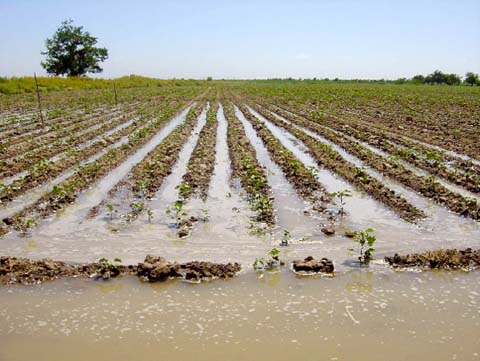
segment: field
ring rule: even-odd
[[[444,284],[429,273],[401,275],[392,267],[441,268],[466,268],[478,266],[480,241],[480,87],[284,81],[186,81],[141,87],[119,87],[117,101],[109,83],[101,83],[97,89],[44,90],[41,95],[44,121],[40,119],[36,93],[0,95],[0,247],[2,256],[0,276],[1,283],[38,283],[55,278],[100,275],[106,279],[124,273],[131,284],[130,274],[152,281],[179,278],[193,282],[238,276],[229,286],[214,280],[197,293],[183,284],[176,290],[190,299],[213,292],[221,303],[242,297],[243,289],[250,290],[243,301],[245,310],[259,303],[275,310],[273,290],[259,289],[258,280],[272,286],[279,282],[285,305],[282,315],[298,328],[312,320],[310,305],[323,309],[314,291],[307,291],[300,318],[295,318],[295,288],[337,278],[339,283],[324,283],[326,304],[337,304],[336,294],[343,294],[341,322],[363,323],[376,327],[362,310],[356,316],[351,313],[374,303],[378,322],[387,322],[381,303],[409,309],[412,316],[418,309],[404,300],[392,296],[391,292],[404,292],[413,303],[427,302],[432,311],[420,315],[436,337],[468,338],[462,354],[468,360],[479,345],[465,330],[478,328],[478,296],[478,275],[443,273],[450,281],[460,277],[454,292],[472,302],[463,304],[463,318],[474,317],[456,324],[445,334],[434,325],[442,310],[432,300],[441,296]],[[28,298],[49,299],[50,309],[70,309],[66,295],[50,300],[48,295],[62,293],[59,283],[52,281],[35,293],[28,288],[2,297],[10,305],[0,317],[11,313],[10,327],[31,327],[14,305],[24,305],[37,321],[40,315],[28,305]],[[327,259],[314,266],[326,275],[309,278],[292,272],[307,262],[291,263],[310,256]],[[70,325],[95,290],[83,289],[78,306],[63,316],[50,314],[52,324],[66,318]],[[117,335],[114,317],[91,305],[107,330],[98,337]],[[196,321],[186,321],[188,331],[203,323],[198,313],[210,307],[197,299],[188,310]],[[370,265],[358,248],[361,234],[375,236]],[[438,250],[474,248],[474,251],[422,255],[413,260],[394,256]],[[410,342],[422,344],[401,321],[387,320]],[[122,291],[103,301],[112,309],[124,308]],[[154,323],[142,326],[125,316],[125,330],[155,328]],[[338,339],[360,337],[361,328],[345,336],[337,323],[334,331]],[[244,336],[256,331],[248,324],[239,337],[259,349],[257,341]],[[279,321],[276,330],[280,339],[296,339]],[[210,337],[220,328],[231,329],[216,318],[207,332]],[[137,291],[147,299],[166,291],[160,288]],[[454,349],[453,341],[437,345],[439,356]],[[433,281],[437,287],[416,292],[415,284]],[[387,345],[397,344],[394,333],[382,335]],[[172,333],[188,332],[172,319]],[[66,288],[73,293],[80,280],[68,280]],[[231,322],[243,322],[239,314],[223,316]],[[388,356],[391,349],[381,346],[378,360]],[[184,345],[198,346],[194,331]],[[33,260],[48,258],[60,263],[37,264]],[[180,302],[181,295],[169,294],[170,302]],[[335,345],[324,340],[328,351],[334,355]],[[455,297],[449,295],[444,301],[453,306]],[[112,287],[122,287],[122,281],[111,280]],[[257,322],[269,313],[262,307]],[[226,349],[218,348],[216,355],[227,355]],[[353,342],[344,355],[354,354]],[[258,349],[257,355],[268,358],[264,350]],[[382,277],[391,278],[391,283],[382,283]]]

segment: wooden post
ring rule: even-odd
[[[38,102],[40,118],[41,119],[42,127],[44,126],[44,119],[42,111],[41,101],[39,89],[38,83],[35,71],[34,73],[34,76],[36,87],[37,98]]]
[[[118,99],[117,94],[116,83],[114,83],[114,87],[115,103],[117,107],[118,104]]]

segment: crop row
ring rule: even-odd
[[[175,102],[171,102],[149,109],[147,114],[132,123],[128,126],[112,134],[111,136],[102,138],[81,151],[75,151],[71,152],[64,158],[55,162],[50,162],[46,160],[38,162],[31,167],[26,175],[7,186],[3,186],[0,190],[0,203],[4,203],[9,201],[30,189],[54,178],[58,176],[63,172],[76,165],[83,160],[87,159],[100,152],[106,147],[114,144],[124,137],[133,132],[138,128],[144,125],[149,117],[170,107]]]
[[[372,143],[373,146],[384,146],[389,148],[384,150],[413,163],[424,170],[437,174],[454,183],[465,187],[474,192],[479,187],[480,177],[480,166],[475,164],[468,160],[455,156],[413,140],[389,130],[381,129],[372,126],[371,122],[362,121],[357,118],[332,116],[325,115],[325,112],[308,111],[302,107],[297,107],[296,112],[311,119],[319,122],[339,131],[348,132],[353,136],[358,136],[362,141],[371,142],[378,140],[383,141],[380,144]],[[387,142],[391,144],[382,144]]]
[[[337,121],[328,121],[322,117],[322,119],[316,121],[321,124],[328,124],[328,127],[366,143],[387,153],[394,157],[404,160],[434,175],[461,186],[474,193],[480,193],[480,168],[470,162],[449,156],[445,153],[439,152],[425,146],[411,142],[402,137],[396,136],[386,132],[373,130],[368,126],[363,124],[353,123],[343,124]],[[280,107],[268,107],[284,117],[296,117],[295,112],[287,111]],[[454,164],[455,171],[450,164],[454,160]]]
[[[451,191],[439,183],[433,177],[424,177],[417,175],[394,160],[387,159],[381,156],[376,154],[362,145],[350,139],[346,136],[338,133],[315,122],[302,117],[295,117],[295,123],[319,134],[340,146],[348,152],[356,156],[369,166],[383,174],[401,183],[428,198],[430,198],[439,204],[445,206],[452,211],[456,213],[476,220],[480,219],[480,209],[476,200],[467,198],[457,193]]]
[[[184,199],[188,199],[194,196],[199,196],[204,200],[207,198],[208,190],[211,178],[214,170],[215,162],[215,156],[216,136],[218,123],[217,118],[217,114],[219,107],[214,99],[207,113],[206,123],[199,135],[199,139],[194,149],[187,166],[187,172],[184,174],[182,183],[180,187],[180,194]]]
[[[184,122],[177,127],[151,152],[138,164],[134,168],[131,173],[130,177],[134,182],[131,187],[132,193],[139,197],[152,198],[161,186],[164,180],[171,172],[172,168],[178,159],[179,154],[184,144],[192,132],[201,112],[205,105],[205,101],[201,101],[193,106],[189,111]]]
[[[228,124],[227,139],[232,171],[232,178],[236,178],[240,180],[242,186],[248,196],[248,200],[256,214],[256,221],[265,223],[269,225],[274,224],[275,220],[271,190],[269,185],[265,168],[260,165],[256,157],[256,152],[246,135],[243,126],[236,116],[231,102],[224,105],[224,111]]]
[[[319,165],[334,172],[359,189],[365,192],[391,209],[403,219],[410,222],[414,222],[427,216],[422,211],[412,205],[405,199],[384,185],[377,179],[372,177],[363,170],[345,159],[329,145],[322,142],[309,135],[300,129],[295,125],[280,121],[270,113],[262,108],[256,107],[255,109],[267,119],[274,124],[287,130],[306,145],[310,153],[315,159]]]
[[[124,114],[120,117],[108,119],[102,122],[99,127],[96,127],[90,131],[85,132],[77,132],[64,138],[60,138],[50,143],[47,143],[35,149],[11,158],[1,161],[3,167],[0,173],[0,178],[9,177],[14,175],[31,167],[35,167],[47,162],[52,157],[57,156],[63,152],[76,153],[75,148],[92,140],[104,133],[122,124],[132,117],[133,111]]]
[[[315,210],[322,211],[326,210],[326,203],[330,202],[330,197],[323,186],[318,181],[315,175],[311,170],[307,169],[303,163],[297,159],[293,153],[282,145],[280,141],[275,137],[265,124],[255,117],[246,106],[240,104],[239,108],[248,121],[250,122],[263,142],[275,162],[280,167],[288,181],[292,184],[301,196],[312,203]]]
[[[118,165],[131,154],[153,137],[167,122],[185,103],[179,101],[158,114],[155,121],[129,135],[129,141],[118,148],[109,150],[106,154],[95,161],[82,166],[74,175],[58,185],[50,192],[42,197],[36,202],[9,219],[4,219],[3,222],[17,230],[23,230],[32,224],[30,220],[37,217],[44,218],[63,208],[67,205],[73,203],[80,192],[99,179],[107,174],[112,169]],[[6,231],[4,226],[3,231]]]

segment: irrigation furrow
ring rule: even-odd
[[[283,230],[287,229],[294,236],[299,237],[312,236],[319,224],[320,219],[310,214],[311,206],[307,204],[299,195],[295,188],[287,179],[278,165],[272,159],[266,146],[255,130],[252,125],[245,117],[238,107],[234,107],[236,117],[241,123],[248,140],[255,150],[255,156],[259,163],[264,169],[273,195],[272,200],[275,213],[275,220],[278,228],[276,232],[277,239],[283,236]]]
[[[101,140],[106,146],[109,142],[108,138],[113,134],[127,127],[140,119],[138,116],[125,121],[127,119],[136,112],[131,112],[120,117],[113,119],[109,122],[106,122],[87,135],[80,135],[76,134],[60,144],[54,145],[47,145],[25,155],[5,162],[5,167],[0,173],[0,177],[6,177],[1,180],[2,185],[9,185],[14,181],[23,177],[29,173],[36,173],[41,169],[53,164],[66,158],[74,158],[82,155],[79,153],[93,145],[97,145]]]
[[[224,108],[224,112],[228,125],[227,139],[230,158],[232,166],[232,177],[240,180],[242,187],[247,193],[249,202],[252,208],[256,213],[256,222],[264,222],[269,225],[273,225],[275,220],[271,190],[268,181],[265,167],[261,166],[257,159],[255,149],[247,137],[241,122],[235,114],[233,107],[231,103],[227,103]]]
[[[389,159],[398,163],[418,176],[427,177],[442,176],[443,174],[444,178],[435,179],[439,182],[446,188],[467,198],[472,198],[480,201],[480,196],[477,194],[480,190],[480,176],[461,176],[457,173],[456,175],[447,170],[442,164],[433,165],[429,163],[429,167],[417,167],[418,163],[410,164],[408,161],[409,157],[405,157],[404,160],[396,158],[403,150],[378,135],[368,135],[367,133],[359,131],[350,126],[332,126],[320,125],[337,134],[341,137],[345,137],[361,145],[384,158]],[[274,110],[283,117],[289,118],[293,120],[302,118],[291,112],[286,112],[282,110]],[[435,174],[432,174],[427,170],[433,170]]]
[[[294,154],[291,150],[287,149],[265,124],[255,116],[251,112],[247,107],[241,105],[240,109],[243,114],[253,126],[269,151],[273,159],[279,166],[288,180],[296,189],[303,198],[311,202],[315,210],[322,211],[326,210],[326,203],[330,202],[330,197],[327,193],[324,186],[318,182],[313,172],[306,167]]]
[[[9,141],[7,142],[4,141],[4,145],[7,149],[11,147],[18,147],[22,144],[31,142],[32,138],[36,141],[41,141],[45,138],[50,139],[55,138],[60,130],[60,134],[68,134],[68,132],[73,131],[85,125],[96,124],[94,121],[97,117],[101,117],[110,115],[114,115],[119,112],[119,109],[109,109],[107,113],[105,113],[105,109],[103,107],[92,114],[84,115],[79,112],[75,112],[73,115],[69,115],[64,121],[57,122],[53,122],[51,126],[38,128],[30,131],[23,131],[18,134],[8,135]],[[59,118],[63,120],[65,118]],[[76,117],[78,114],[79,118]]]
[[[27,141],[16,144],[7,148],[2,155],[2,160],[12,162],[32,158],[38,153],[46,149],[52,148],[76,141],[77,144],[92,134],[97,134],[99,129],[109,129],[109,124],[121,121],[124,116],[134,112],[128,107],[124,112],[116,111],[91,118],[90,120],[76,124],[74,126],[65,128],[60,131],[55,131],[44,136],[31,139]],[[116,116],[119,112],[121,114]]]
[[[397,181],[442,205],[446,207],[453,212],[476,220],[480,219],[480,209],[475,199],[466,198],[459,194],[451,191],[434,179],[417,175],[397,162],[386,159],[360,144],[351,140],[344,135],[340,135],[336,132],[308,119],[298,117],[295,122],[317,133],[341,146],[347,151],[355,155],[369,166],[383,174]]]
[[[181,102],[173,105],[158,115],[154,121],[129,136],[128,141],[118,148],[111,150],[95,161],[87,164],[79,169],[74,175],[58,185],[50,192],[39,199],[33,204],[10,218],[4,219],[4,223],[18,230],[23,230],[33,225],[31,219],[44,218],[64,208],[69,204],[74,203],[81,192],[94,182],[105,176],[96,186],[96,192],[84,197],[76,203],[77,208],[88,209],[100,202],[106,192],[130,171],[132,167],[140,161],[166,137],[183,119],[191,106],[186,109],[179,115],[168,121],[182,106]]]
[[[43,196],[55,189],[55,187],[69,178],[76,173],[79,169],[92,163],[98,159],[112,151],[114,151],[129,142],[130,134],[141,129],[150,124],[155,122],[155,118],[147,121],[146,119],[138,124],[132,125],[130,128],[120,132],[115,137],[114,143],[106,147],[102,145],[99,151],[96,147],[92,149],[91,156],[85,159],[74,166],[57,175],[56,178],[42,184],[38,182],[39,186],[28,189],[28,187],[24,187],[22,192],[18,193],[13,201],[5,204],[3,208],[0,208],[0,219],[11,217],[23,209],[32,205]],[[47,169],[45,173],[45,177],[53,176],[53,170],[50,174]],[[27,178],[24,183],[26,183],[31,180]]]
[[[57,156],[50,159],[58,158],[56,160],[43,163],[27,172],[24,176],[16,179],[7,186],[4,185],[0,191],[0,204],[5,203],[33,188],[56,177],[58,177],[51,183],[56,184],[65,179],[67,174],[70,175],[74,173],[76,167],[93,161],[98,158],[102,151],[121,146],[128,139],[128,135],[136,129],[142,127],[148,118],[143,117],[141,122],[137,117],[126,122],[97,138],[89,142],[90,144],[82,149],[77,148],[75,152],[68,154],[62,153],[63,156]]]
[[[189,199],[194,196],[198,196],[205,201],[207,197],[209,186],[214,169],[215,163],[215,155],[216,133],[218,123],[217,118],[218,104],[213,101],[207,113],[207,119],[206,124],[200,133],[200,137],[187,166],[187,172],[184,174],[182,183],[180,186],[180,195],[185,199]]]
[[[273,114],[258,108],[256,109],[259,113],[274,124],[288,131],[304,143],[319,165],[333,172],[338,174],[350,183],[359,189],[365,192],[378,201],[383,203],[403,219],[409,222],[414,222],[427,216],[422,211],[412,205],[405,199],[397,194],[392,190],[383,185],[379,180],[371,176],[362,168],[363,164],[359,163],[357,158],[357,165],[347,160],[343,151],[343,155],[331,145],[307,133],[307,130],[288,122],[278,120]]]
[[[418,140],[374,126],[370,123],[356,119],[348,119],[348,126],[343,118],[325,112],[319,113],[322,117],[319,121],[320,124],[326,123],[335,130],[339,131],[353,133],[363,132],[365,136],[358,135],[365,141],[369,140],[376,141],[389,142],[391,147],[396,146],[401,148],[392,153],[397,156],[403,157],[408,161],[417,161],[419,166],[423,165],[428,168],[426,170],[440,175],[452,168],[451,175],[445,174],[444,177],[454,183],[460,182],[470,187],[475,187],[475,179],[480,179],[480,161],[474,159],[468,156],[450,151],[441,147]],[[274,106],[282,111],[286,111],[296,117],[296,114],[283,107]],[[311,120],[304,110],[299,113]],[[453,172],[458,170],[463,172],[463,177]],[[333,121],[323,116],[328,114],[333,120]],[[312,117],[318,113],[312,113]]]

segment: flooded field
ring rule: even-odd
[[[16,123],[10,132],[11,117],[18,117],[17,104],[23,104],[25,119],[31,117],[33,104],[19,96],[15,107],[5,104],[1,112],[0,255],[35,260],[49,258],[66,264],[41,263],[42,278],[26,278],[20,260],[4,257],[0,268],[0,332],[0,359],[81,360],[104,354],[116,359],[210,359],[403,360],[420,359],[479,360],[480,289],[477,250],[480,246],[480,150],[468,134],[463,140],[465,152],[461,153],[447,125],[417,140],[415,125],[396,110],[394,100],[375,105],[383,120],[364,102],[373,101],[370,88],[355,105],[338,89],[263,86],[252,83],[137,90],[114,106],[106,102],[86,110],[69,97],[53,96],[49,108],[69,106],[76,109],[44,124],[26,119],[24,129]],[[334,273],[320,269],[315,276],[301,277],[294,273],[291,262],[311,256],[334,266]],[[466,96],[463,119],[457,120],[459,129],[469,129],[471,119],[480,115],[478,99]],[[464,249],[468,257],[462,260],[457,251],[417,255],[417,259],[398,258],[393,270],[384,257],[447,249]],[[428,89],[416,99],[433,113],[421,121],[429,125],[438,114],[428,99],[439,95]],[[226,265],[239,274],[210,273]],[[319,101],[324,92],[336,92],[330,103]],[[394,92],[390,99],[402,99],[407,95]],[[164,257],[151,262],[144,259],[148,255]],[[447,99],[442,112],[452,115]],[[191,261],[211,262],[199,266]],[[40,283],[27,286],[12,283]]]
[[[478,360],[480,351],[478,332],[480,325],[480,274],[432,272],[420,273],[372,270],[350,272],[334,279],[320,278],[312,279],[296,278],[287,272],[267,274],[260,278],[252,272],[227,282],[218,281],[203,285],[172,282],[157,284],[141,284],[136,280],[125,278],[104,283],[87,280],[58,281],[33,287],[7,286],[0,293],[0,359],[5,360],[83,360],[105,355],[112,359],[138,359],[147,360],[170,359],[195,360],[227,359],[231,360],[260,359],[289,360],[299,358],[307,360],[409,360],[413,359]]]

